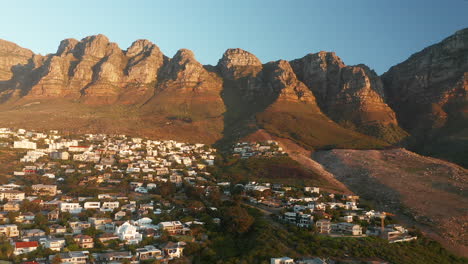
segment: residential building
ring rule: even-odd
[[[89,258],[89,252],[87,251],[69,251],[71,252],[66,252],[58,254],[63,263],[70,264],[86,264]],[[50,254],[49,259],[51,261],[53,260],[55,256]]]
[[[99,236],[99,240],[103,243],[109,242],[110,241],[119,239],[119,236],[115,234],[109,233],[105,233]]]
[[[13,148],[30,149],[35,149],[37,148],[37,144],[35,142],[31,142],[27,140],[24,140],[20,141],[14,141]]]
[[[179,235],[188,233],[190,230],[184,227],[180,221],[171,221],[169,222],[162,222],[158,224],[160,230],[165,231],[170,235]]]
[[[33,185],[32,186],[33,191],[36,195],[40,195],[55,196],[57,193],[57,187],[58,186],[54,185],[37,184]]]
[[[271,264],[294,264],[294,260],[292,258],[286,257],[283,257],[279,258],[271,258],[270,263]]]
[[[27,229],[22,231],[22,237],[29,237],[27,238],[36,237],[41,237],[46,235],[45,231],[44,231],[40,229]]]
[[[125,261],[131,262],[133,257],[132,253],[129,251],[123,251],[121,252],[113,252],[97,253],[92,255],[95,257],[97,263],[122,263],[127,262]]]
[[[60,251],[64,248],[66,243],[64,238],[48,238],[45,243],[44,246],[46,248],[48,248],[54,251]]]
[[[115,234],[119,236],[119,240],[120,239],[124,241],[128,244],[137,244],[142,241],[142,234],[138,232],[137,231],[137,227],[131,224],[131,223],[127,221],[127,222],[116,228],[115,233]]]
[[[334,232],[343,233],[351,235],[356,236],[362,235],[362,228],[360,225],[349,223],[344,222],[340,223],[332,224],[332,231]]]
[[[79,234],[79,235],[74,236],[74,241],[80,246],[78,247],[85,248],[93,248],[94,246],[93,238],[91,236]]]
[[[63,202],[61,203],[60,204],[60,211],[63,212],[69,212],[73,214],[77,214],[81,212],[82,210],[82,208],[80,204],[78,203],[73,203]]]
[[[321,219],[317,221],[316,222],[317,232],[323,234],[329,234],[331,231],[331,221],[328,219]]]
[[[58,224],[53,224],[49,226],[50,234],[62,234],[66,233],[66,229],[65,227]]]
[[[25,193],[21,191],[13,190],[2,190],[4,191],[0,191],[0,200],[2,200],[6,199],[9,201],[21,201],[25,199]]]
[[[10,201],[6,203],[1,207],[3,207],[3,211],[12,211],[16,212],[20,210],[20,203],[15,201]]]
[[[60,212],[58,211],[60,210],[55,209],[47,213],[48,222],[49,221],[55,221],[59,219]]]
[[[147,245],[142,248],[137,248],[136,251],[136,255],[139,261],[150,259],[157,259],[162,258],[162,251],[151,245]]]
[[[170,259],[181,258],[179,257],[183,256],[183,242],[173,243],[175,242],[168,242],[164,244],[163,243],[162,249],[166,257]]]
[[[111,202],[103,202],[100,210],[104,212],[112,212],[114,210],[119,208],[120,207],[120,203],[118,201],[115,201]]]
[[[19,232],[17,225],[11,224],[7,224],[9,225],[0,225],[0,235],[3,236],[10,238],[14,237],[18,237],[20,233]]]
[[[85,202],[84,205],[84,209],[100,209],[101,205],[101,203],[99,202]]]
[[[29,253],[36,250],[38,248],[39,244],[37,241],[31,241],[29,242],[15,242],[14,253],[13,251],[14,255],[19,255]]]

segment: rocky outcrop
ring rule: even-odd
[[[68,85],[68,70],[70,66],[70,61],[68,58],[56,56],[49,56],[44,63],[44,64],[37,68],[37,71],[39,75],[37,82],[31,89],[27,96],[32,97],[57,97],[71,95],[74,91],[77,97],[79,91],[75,91],[67,89]]]
[[[165,68],[163,68],[163,75],[166,80],[171,80],[179,84],[192,86],[202,82],[203,77],[207,77],[208,73],[204,68],[195,58],[193,52],[187,49],[179,49],[175,55],[169,62]]]
[[[237,48],[238,49],[229,49],[224,53],[222,58],[219,61],[217,66],[220,70],[221,74],[225,79],[232,80],[250,76],[255,76],[261,71],[262,67],[262,63],[256,56],[251,53],[241,49]]]
[[[462,112],[467,110],[468,94],[468,87],[465,82],[468,74],[468,28],[457,32],[439,43],[424,49],[413,55],[407,60],[393,67],[382,76],[385,86],[385,90],[390,104],[395,110],[399,120],[404,127],[412,131],[440,128],[446,125],[450,117],[456,117]],[[451,103],[458,104],[455,108],[451,107]]]
[[[217,118],[221,117],[225,110],[224,104],[221,97],[222,85],[222,80],[216,73],[208,71],[201,63],[197,61],[193,52],[187,49],[179,49],[173,58],[167,60],[162,66],[159,72],[158,80],[153,97],[145,104],[144,109],[153,113],[162,113],[171,120],[176,120],[186,122],[194,122],[208,118]]]
[[[147,40],[137,40],[128,48],[125,55],[129,58],[126,70],[125,69],[126,78],[126,82],[139,85],[140,84],[150,84],[156,82],[158,75],[158,73],[164,62],[166,58],[160,50],[158,46]]]
[[[405,134],[398,126],[395,114],[391,108],[385,103],[385,95],[382,83],[379,76],[365,65],[347,66],[332,52],[325,52],[321,52],[307,55],[303,58],[291,61],[291,64],[299,79],[304,82],[315,95],[318,103],[323,111],[334,120],[346,126],[355,127],[360,131],[393,142],[399,141]]]
[[[98,35],[85,38],[79,41],[72,39],[67,39],[61,42],[56,54],[48,55],[48,59],[44,65],[38,70],[40,74],[35,85],[33,85],[30,92],[27,96],[32,98],[57,97],[70,96],[75,98],[79,98],[86,88],[94,82],[98,81],[100,68],[112,53],[117,49],[116,44],[110,43],[107,37],[103,35]],[[114,74],[119,74],[119,71]]]
[[[267,86],[278,98],[278,100],[282,100],[294,102],[306,102],[315,104],[315,98],[311,91],[307,87],[306,85],[297,79],[296,75],[287,61],[283,60],[279,60],[279,61],[267,63],[265,66],[265,78]]]
[[[13,78],[13,71],[14,71],[13,67],[27,64],[31,60],[33,56],[33,52],[29,50],[20,47],[14,43],[0,39],[0,82],[9,80]]]
[[[99,104],[109,104],[118,101],[122,103],[135,103],[151,95],[158,78],[158,72],[167,59],[156,45],[147,40],[137,40],[125,51],[121,50],[116,43],[112,43],[105,35],[97,35],[84,38],[80,41],[73,39],[66,39],[61,42],[55,54],[50,54],[44,57],[38,56],[33,57],[33,53],[19,47],[12,43],[5,42],[5,45],[0,45],[8,56],[1,54],[1,62],[5,70],[4,79],[13,80],[8,83],[9,89],[22,89],[21,93],[30,99],[39,98],[54,98],[65,97],[78,99],[82,98],[86,103]],[[6,70],[17,64],[22,65],[29,70],[23,70],[15,76],[14,70]],[[21,79],[27,79],[29,83],[23,81],[19,83]],[[11,57],[17,58],[13,61]]]

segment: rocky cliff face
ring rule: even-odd
[[[217,67],[226,83],[234,86],[243,101],[258,104],[262,102],[270,104],[277,99],[299,102],[313,102],[315,105],[315,98],[312,92],[302,82],[298,80],[289,62],[282,60],[267,63],[263,65],[255,55],[241,49],[228,49],[218,63]]]
[[[413,55],[405,61],[391,68],[382,77],[389,104],[394,108],[400,124],[413,135],[413,139],[410,143],[410,147],[420,153],[454,161],[468,167],[468,155],[466,151],[468,147],[468,140],[466,136],[468,132],[468,28],[459,31],[437,44],[431,46]]]
[[[209,71],[200,63],[196,59],[192,51],[185,49],[181,49],[161,67],[153,97],[145,104],[144,108],[153,113],[159,113],[176,122],[177,120],[189,123],[211,118],[217,119],[221,117],[225,110],[221,96],[222,86],[222,80],[217,74]]]
[[[11,70],[2,76],[16,85],[10,85],[20,89],[28,99],[43,98],[58,98],[63,97],[67,98],[80,99],[87,103],[96,104],[110,104],[118,101],[124,103],[136,103],[136,99],[147,93],[154,87],[157,80],[159,70],[166,59],[157,46],[147,40],[137,40],[125,51],[121,50],[116,43],[112,43],[105,35],[97,35],[84,38],[80,41],[73,39],[66,39],[61,42],[55,54],[50,54],[44,57],[39,56],[35,59],[31,59],[33,56],[32,52],[7,44],[0,45],[4,49],[11,53],[15,52],[15,56],[3,56],[1,60],[7,69],[13,64],[28,65],[29,70],[16,74]],[[30,83],[17,84],[20,75],[27,76]],[[15,57],[16,60],[9,59]]]
[[[298,80],[295,73],[291,67],[290,63],[284,60],[279,60],[279,61],[267,63],[265,67],[264,79],[266,83],[266,85],[273,94],[278,97],[278,100],[282,100],[286,101],[297,102],[310,103],[316,105],[315,97],[305,84]]]
[[[256,76],[260,72],[262,68],[262,63],[256,56],[249,52],[238,48],[236,49],[229,49],[224,53],[222,58],[218,61],[218,66],[224,79],[235,80],[240,78],[252,76]]]
[[[394,111],[385,103],[385,95],[382,83],[378,75],[365,65],[347,66],[333,52],[321,52],[307,55],[303,58],[291,61],[293,68],[300,80],[304,82],[315,95],[319,104],[325,113],[335,121],[347,126],[356,127],[360,130],[367,133],[387,140],[393,142],[397,142],[406,134],[398,128],[396,117]]]
[[[20,47],[14,43],[0,39],[0,82],[6,81],[10,80],[13,76],[14,67],[19,65],[23,65],[27,64],[31,60],[33,56],[33,52],[29,50]]]
[[[468,98],[468,87],[465,82],[468,74],[468,28],[457,32],[439,43],[429,47],[413,55],[407,60],[393,67],[382,76],[385,86],[385,90],[390,104],[395,110],[402,125],[409,130],[435,128],[443,127],[451,116],[459,115],[460,109],[449,108],[451,104],[465,105],[463,109],[467,110],[466,105]]]

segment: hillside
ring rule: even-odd
[[[403,149],[394,149],[390,150],[340,150],[320,151],[313,154],[314,159],[321,164],[339,180],[345,184],[349,189],[367,200],[373,201],[378,209],[396,213],[398,217],[409,225],[413,225],[419,228],[429,236],[441,242],[444,246],[461,255],[467,256],[468,248],[467,240],[468,236],[466,224],[468,220],[466,208],[468,201],[467,193],[468,183],[468,171],[452,163],[432,158],[425,157]]]

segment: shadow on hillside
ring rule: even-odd
[[[216,147],[222,150],[226,150],[231,147],[233,143],[254,132],[259,129],[256,118],[256,114],[262,112],[278,98],[278,94],[270,92],[269,85],[264,79],[265,69],[256,76],[249,76],[234,80],[224,80],[221,96],[224,102],[226,109],[223,118],[224,126],[223,133],[223,137],[215,143]]]

